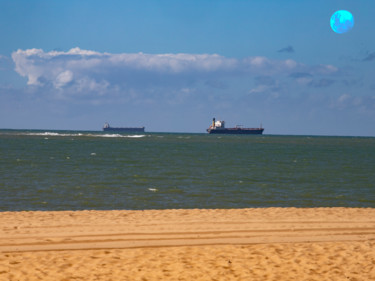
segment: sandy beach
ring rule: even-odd
[[[203,210],[199,209],[187,210],[107,211],[14,212],[0,212],[0,280],[353,280],[375,280],[375,208],[266,208],[265,209]]]

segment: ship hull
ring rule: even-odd
[[[264,129],[262,128],[227,128],[223,129],[207,129],[207,132],[210,134],[239,134],[254,135],[258,135],[263,134]]]
[[[143,127],[133,127],[135,128],[127,127],[118,127],[120,128],[112,127],[106,127],[108,128],[103,128],[103,131],[118,132],[136,133],[140,132],[141,133],[145,131],[145,128]]]

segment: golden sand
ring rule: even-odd
[[[100,211],[26,212],[0,212],[0,280],[279,280],[375,280],[375,208],[318,208],[310,209],[288,208],[268,208],[264,209],[204,210]]]

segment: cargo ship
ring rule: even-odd
[[[210,134],[257,134],[262,134],[264,130],[261,125],[259,128],[245,128],[241,125],[237,125],[236,127],[232,128],[225,128],[225,121],[215,120],[215,118],[214,117],[212,123],[210,126],[206,131]]]
[[[145,127],[112,127],[108,124],[110,123],[105,123],[103,127],[103,131],[121,132],[134,133],[136,133],[141,132],[141,133],[145,131]]]

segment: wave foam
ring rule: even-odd
[[[102,134],[82,133],[65,133],[51,132],[47,131],[45,132],[34,132],[20,133],[16,133],[16,135],[38,136],[42,136],[47,137],[47,136],[52,137],[94,137],[113,138],[141,138],[147,136],[145,135],[131,135],[111,134]]]

